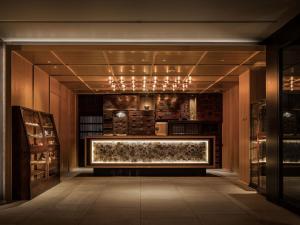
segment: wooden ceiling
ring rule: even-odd
[[[173,90],[177,92],[219,92],[228,89],[238,81],[238,76],[251,67],[259,64],[260,66],[265,64],[265,52],[263,48],[259,47],[232,47],[228,46],[222,47],[185,47],[180,46],[174,47],[125,46],[33,46],[24,46],[15,51],[24,57],[72,90],[76,93],[113,93],[124,92],[128,93],[139,92],[172,92]]]

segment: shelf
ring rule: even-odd
[[[41,139],[45,137],[42,136],[35,135],[29,134],[27,133],[27,134],[29,137]]]
[[[30,161],[31,164],[46,164],[47,163],[46,160],[33,160],[35,161]]]
[[[43,149],[44,147],[44,145],[30,145],[30,150]]]
[[[15,187],[16,190],[13,197],[17,200],[28,200],[49,189],[55,184],[59,182],[60,170],[59,164],[60,160],[60,147],[54,120],[53,115],[45,112],[36,111],[18,106],[12,106],[12,118],[14,139],[12,144],[13,160],[13,164],[14,168],[24,168],[21,170],[13,169],[13,182],[20,184]],[[49,182],[50,173],[49,168],[53,168],[51,173],[56,173],[56,177],[51,178],[54,182]]]
[[[25,122],[25,125],[35,127],[39,127],[41,126],[37,123]]]
[[[59,144],[48,144],[47,147],[54,147],[59,146]]]
[[[91,124],[95,124],[99,125],[104,124],[102,122],[100,123],[101,122],[96,123],[98,122],[92,123],[84,123],[80,122],[80,125],[84,125],[87,124],[87,125]]]
[[[45,174],[45,171],[41,170],[33,170],[32,172],[31,170],[31,175],[33,176],[42,175],[40,174]]]
[[[45,136],[45,138],[56,138],[56,136]]]

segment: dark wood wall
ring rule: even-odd
[[[267,152],[267,162],[266,166],[267,186],[266,194],[268,199],[275,202],[281,202],[282,197],[281,164],[281,144],[280,140],[281,134],[281,90],[282,84],[281,79],[280,64],[282,48],[292,43],[297,40],[300,40],[300,14],[274,34],[263,42],[261,43],[265,45],[267,54],[266,59],[267,66],[266,83],[266,100],[267,130],[266,128],[267,140],[266,146]]]
[[[211,135],[216,136],[216,149],[215,164],[217,168],[221,168],[222,162],[222,94],[218,93],[213,93],[211,94],[168,94],[159,94],[148,96],[154,100],[149,102],[151,102],[151,109],[148,111],[155,110],[156,114],[155,119],[153,117],[153,126],[155,121],[183,121],[188,119],[188,114],[185,109],[186,100],[193,98],[197,98],[197,123],[201,122],[202,129],[197,129],[200,131],[194,135]],[[133,109],[137,111],[144,108],[136,103],[133,95],[78,95],[78,124],[80,124],[80,116],[101,116],[108,111],[117,110],[126,110],[130,109],[132,113]],[[79,126],[77,135],[78,141],[78,158],[79,166],[84,166],[84,139],[80,138]],[[177,103],[165,102],[160,99],[165,97],[163,96],[167,96],[166,100],[174,96],[178,101]],[[123,102],[119,103],[117,102],[123,99],[124,101],[128,98],[133,100],[126,104]],[[140,95],[138,99],[142,99],[146,96]],[[149,132],[145,132],[144,135],[149,135]],[[118,100],[118,96],[121,98]],[[155,103],[157,107],[154,107]],[[153,132],[150,134],[154,134],[154,130]],[[139,135],[143,135],[141,132]]]
[[[78,165],[81,167],[85,166],[84,165],[84,139],[81,139],[79,134],[80,128],[79,129],[80,121],[80,117],[83,116],[102,116],[103,114],[103,96],[101,95],[90,95],[86,94],[88,95],[78,95],[77,98],[77,125],[78,123],[77,131],[78,129],[77,136],[77,146]]]

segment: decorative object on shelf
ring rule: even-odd
[[[168,134],[168,123],[166,122],[156,122],[155,125],[155,135],[160,136],[167,136]]]
[[[114,111],[113,114],[113,131],[115,135],[127,135],[128,131],[128,119],[127,112],[125,111]]]
[[[13,148],[13,200],[21,200],[30,199],[59,183],[60,179],[60,147],[54,120],[53,115],[48,113],[36,111],[18,106],[12,106],[13,118],[13,131],[14,135]]]

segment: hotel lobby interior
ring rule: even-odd
[[[300,225],[300,3],[296,0],[254,0],[250,1],[224,0],[153,1],[149,2],[112,0],[108,1],[43,1],[31,0],[22,2],[12,0],[0,2],[0,225],[28,224],[113,225],[117,224],[140,225]]]

